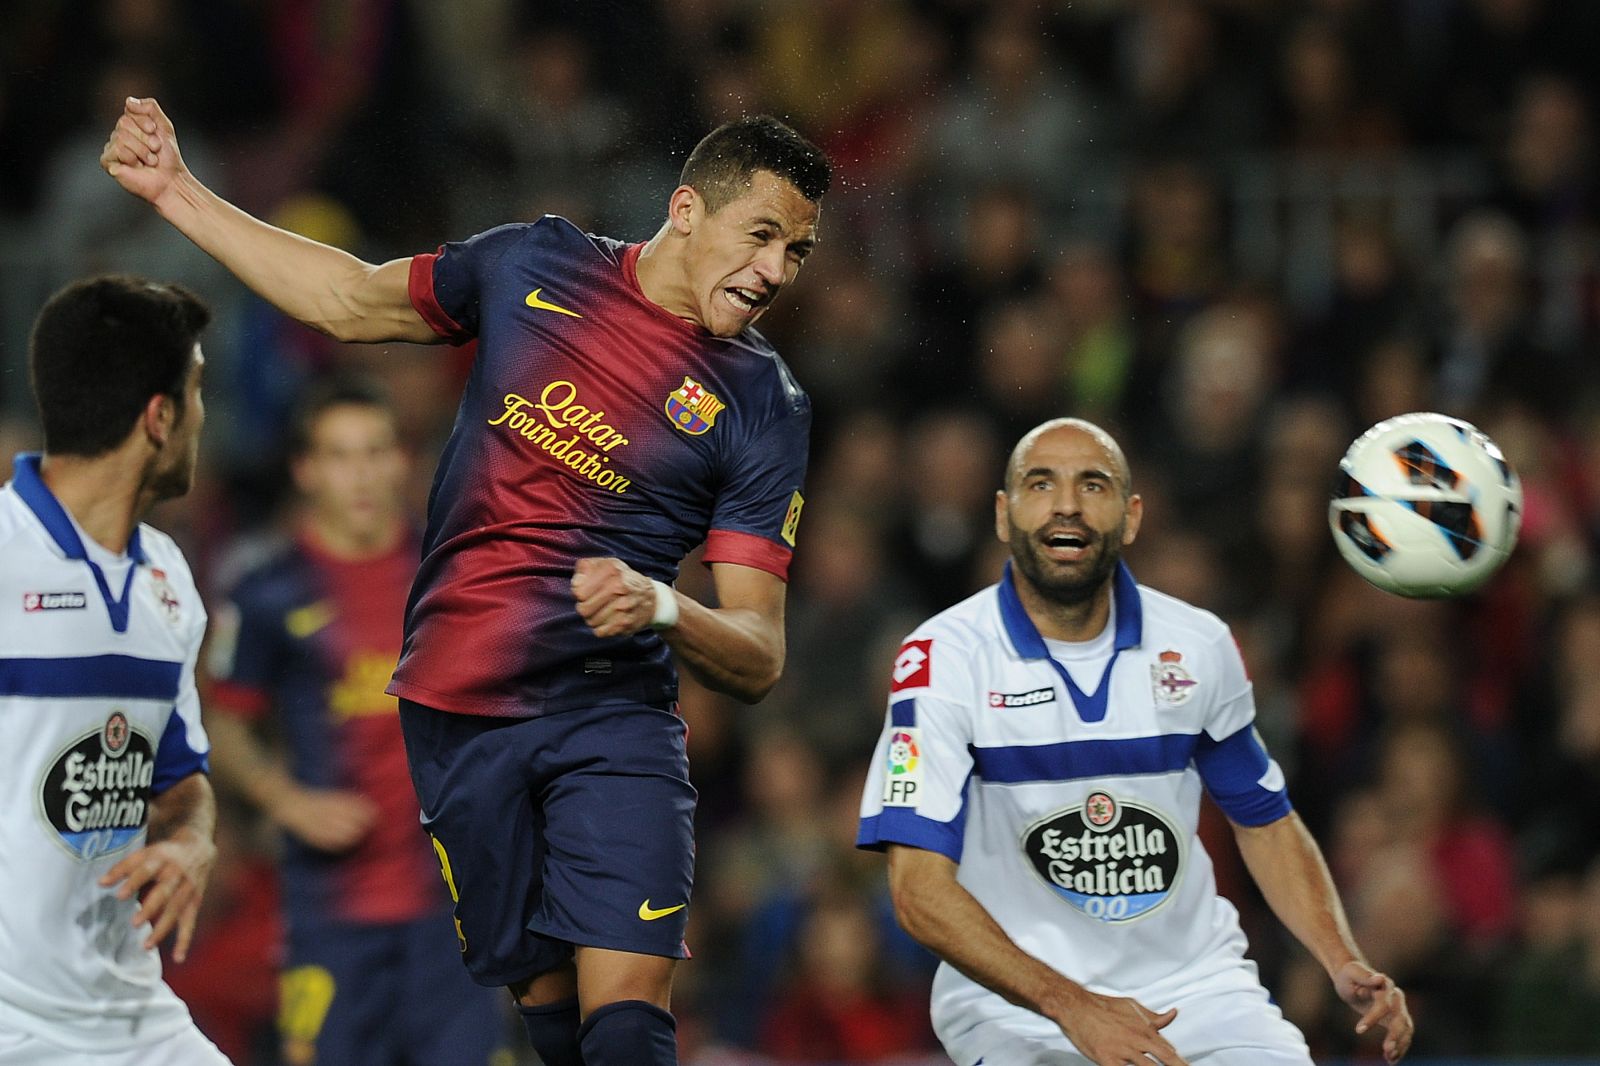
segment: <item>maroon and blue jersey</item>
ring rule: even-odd
[[[399,923],[434,914],[449,904],[429,841],[419,828],[419,807],[412,788],[395,699],[384,691],[400,648],[403,605],[419,549],[413,537],[371,561],[348,561],[328,555],[307,535],[242,578],[220,615],[213,645],[211,706],[219,712],[267,722],[275,732],[290,776],[307,787],[356,791],[376,805],[380,813],[368,835],[350,851],[336,855],[318,851],[288,836],[281,866],[285,910],[297,923],[314,924],[319,920],[361,923]]]
[[[640,289],[635,268],[641,247],[585,234],[562,218],[548,216],[535,223],[503,226],[412,260],[411,303],[438,334],[455,343],[478,340],[477,354],[432,489],[422,560],[407,607],[403,650],[390,692],[419,704],[464,714],[528,717],[581,707],[671,701],[677,684],[665,643],[653,632],[601,640],[578,616],[570,583],[578,558],[613,556],[653,579],[671,583],[683,558],[704,541],[704,561],[750,566],[786,578],[801,506],[810,420],[810,403],[772,347],[755,331],[721,339],[651,303]]]

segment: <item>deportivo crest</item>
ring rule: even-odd
[[[155,768],[154,747],[146,734],[132,727],[123,711],[113,711],[102,726],[78,738],[52,762],[38,784],[39,806],[63,845],[79,859],[89,860],[130,845],[144,828],[148,813],[148,801]]]
[[[682,385],[671,393],[666,400],[665,409],[675,428],[691,435],[702,435],[714,426],[716,415],[728,406],[714,394],[686,375]]]
[[[1159,653],[1157,662],[1151,665],[1153,695],[1157,703],[1169,706],[1181,705],[1189,700],[1198,682],[1193,677],[1182,665],[1182,654],[1173,650],[1166,650]]]
[[[891,691],[897,692],[909,688],[927,687],[931,682],[931,639],[909,641],[903,645],[897,656],[893,667]]]
[[[154,596],[164,612],[169,622],[176,624],[180,620],[181,604],[173,590],[163,569],[151,568],[151,586]]]
[[[1105,791],[1095,791],[1079,805],[1053,813],[1025,830],[1020,844],[1030,865],[1050,889],[1084,915],[1109,923],[1127,922],[1147,915],[1170,898],[1181,875],[1184,840],[1171,820],[1154,808],[1117,799]]]

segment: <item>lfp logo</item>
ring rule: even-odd
[[[916,806],[920,782],[920,751],[917,740],[915,727],[894,727],[888,738],[886,774],[882,801],[885,806],[910,807]]]

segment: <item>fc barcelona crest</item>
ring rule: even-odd
[[[702,435],[714,426],[716,415],[726,408],[726,404],[691,378],[685,375],[682,385],[671,393],[666,400],[665,409],[675,428],[692,435]]]

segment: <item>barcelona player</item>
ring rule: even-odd
[[[212,642],[211,731],[217,779],[267,815],[285,833],[282,863],[284,925],[287,932],[279,1025],[284,1061],[396,1066],[448,1062],[485,1066],[502,1042],[499,1004],[461,969],[446,895],[429,842],[418,830],[419,811],[409,781],[396,699],[384,692],[399,650],[405,593],[419,550],[403,505],[408,466],[389,401],[372,384],[353,377],[319,382],[302,400],[291,427],[292,478],[303,505],[296,535],[241,578],[218,617]]]
[[[690,904],[693,806],[671,655],[713,687],[753,703],[770,689],[783,669],[785,580],[800,518],[810,402],[755,325],[815,247],[821,199],[832,180],[826,156],[791,128],[765,116],[736,120],[713,131],[691,152],[658,233],[639,245],[586,234],[559,217],[500,227],[436,251],[375,266],[259,222],[204,188],[184,166],[172,124],[153,99],[129,99],[100,159],[106,171],[282,311],[343,341],[478,341],[478,351],[434,482],[420,567],[408,601],[403,648],[390,690],[398,696],[413,781],[452,894],[466,966],[480,983],[510,987],[534,1045],[548,1066],[675,1063],[677,1042],[668,999]],[[709,607],[671,588],[680,560],[703,541],[718,606]]]

